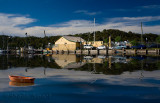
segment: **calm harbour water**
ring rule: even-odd
[[[87,56],[69,55],[65,54],[61,55],[27,55],[21,54],[19,55],[0,55],[0,103],[36,103],[34,102],[43,103],[47,102],[54,103],[109,103],[160,103],[160,57],[156,56]],[[36,78],[35,83],[18,83],[10,82],[8,75],[13,75],[30,76]]]

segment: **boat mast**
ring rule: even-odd
[[[142,28],[143,25],[141,21],[141,33],[142,31],[141,38],[141,44],[142,46],[143,38],[143,26]]]
[[[46,33],[44,29],[44,37],[46,37]]]
[[[3,51],[4,49],[4,34],[3,36]]]
[[[4,51],[4,33],[2,31],[3,39],[2,37],[3,43],[3,47],[2,47]]]
[[[95,41],[95,17],[94,19],[94,43]]]

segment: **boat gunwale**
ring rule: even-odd
[[[9,75],[9,78],[20,79],[33,80],[36,78],[29,77],[19,76]]]

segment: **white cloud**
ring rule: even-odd
[[[130,23],[137,22],[146,22],[155,21],[159,21],[160,20],[160,16],[146,16],[144,17],[118,17],[109,19],[108,21],[113,22],[132,22]]]
[[[0,33],[4,32],[6,35],[15,35],[20,36],[24,34],[26,32],[22,30],[24,29],[22,28],[25,28],[22,26],[26,26],[26,25],[36,21],[35,19],[29,18],[27,16],[23,16],[14,14],[8,14],[0,13]]]
[[[128,20],[135,20],[138,21],[136,20],[140,21],[138,20],[145,21],[155,21],[160,20],[160,16],[153,16],[155,17],[151,16],[146,16],[148,17],[124,17],[121,19]]]
[[[96,22],[96,27],[94,28],[93,25],[93,19],[92,21],[86,20],[71,20],[67,22],[56,24],[51,25],[47,26],[40,26],[24,27],[28,24],[35,22],[37,20],[27,17],[28,16],[23,16],[11,14],[4,14],[0,13],[0,34],[3,32],[7,35],[25,36],[26,31],[29,35],[33,36],[37,36],[42,37],[44,36],[43,32],[45,29],[47,36],[62,35],[64,35],[80,33],[93,32],[94,29],[96,30],[97,31],[101,31],[104,29],[117,29],[122,30],[127,32],[130,31],[138,33],[141,33],[140,24],[141,21],[149,22],[154,21],[158,21],[160,20],[160,16],[155,16],[137,17],[125,17],[113,18],[109,19],[102,24],[97,24]],[[145,26],[145,25],[143,26],[145,34],[146,33],[155,33],[160,34],[160,25],[150,26]],[[24,26],[21,26],[22,25]]]
[[[145,6],[141,6],[141,8],[146,9],[160,9],[160,5],[147,5]]]
[[[70,27],[82,27],[91,26],[92,22],[87,20],[72,20],[70,21],[58,24],[52,25],[50,26],[59,27],[67,27],[65,26]]]
[[[14,27],[15,26],[28,24],[37,21],[35,19],[24,17],[26,16],[20,16],[13,14],[8,14],[0,13],[0,26],[10,26]]]
[[[73,13],[81,13],[87,15],[92,15],[90,16],[100,14],[102,12],[90,12],[86,10],[78,10]]]

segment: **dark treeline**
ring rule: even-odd
[[[96,40],[99,41],[97,40],[105,41],[106,37],[108,40],[109,35],[110,36],[112,37],[112,41],[115,41],[115,38],[118,36],[120,36],[122,40],[123,41],[127,41],[125,40],[131,41],[135,40],[139,42],[141,41],[141,34],[130,32],[132,31],[126,32],[122,31],[113,29],[107,29],[109,30],[104,29],[103,31],[96,31]],[[158,34],[146,33],[147,34],[143,34],[143,39],[144,43],[147,37],[148,41],[149,42],[155,42],[157,37],[158,37]],[[89,33],[91,32],[87,33],[75,34],[75,36],[79,36],[86,40],[93,41],[93,33]]]
[[[26,45],[26,48],[29,44],[29,46],[33,46],[34,48],[38,48],[42,47],[45,48],[45,46],[49,43],[54,44],[55,42],[60,36],[56,36],[44,37],[36,37],[32,36],[26,37],[14,37],[3,35],[1,35],[0,38],[0,48],[2,49],[6,49],[8,44],[8,47],[13,49],[17,47],[19,48],[20,47],[25,47]]]
[[[3,35],[0,35],[0,47],[1,49],[5,49],[7,48],[7,44],[10,48],[22,47],[26,46],[27,48],[27,45],[33,46],[34,48],[38,48],[43,47],[44,49],[46,44],[47,45],[49,43],[54,44],[56,40],[57,40],[61,37],[59,36],[42,37],[36,37],[32,36],[26,37],[15,37]],[[119,30],[111,29],[107,30],[105,29],[102,31],[96,31],[96,40],[98,41],[102,41],[107,42],[108,40],[109,35],[111,35],[112,39],[112,41],[115,41],[115,38],[118,36],[120,36],[122,41],[127,41],[125,40],[131,41],[136,40],[134,41],[140,42],[141,40],[141,34],[130,32],[132,31],[128,32],[121,31]],[[151,33],[147,34],[143,34],[143,41],[144,43],[147,37],[148,42],[155,42],[156,40],[157,37],[158,39],[158,34],[154,34]],[[77,36],[81,37],[87,41],[93,41],[93,33],[89,32],[87,33],[82,33],[73,35],[73,36]]]

